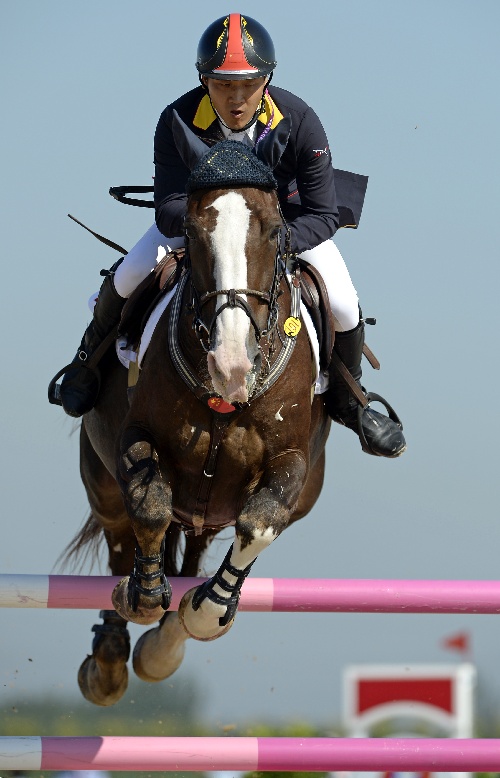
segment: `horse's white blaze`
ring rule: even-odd
[[[208,358],[208,366],[214,387],[228,402],[235,401],[245,402],[248,398],[246,379],[258,350],[254,339],[249,339],[250,320],[241,308],[224,309],[216,320],[215,345]],[[210,207],[214,207],[218,213],[215,227],[210,236],[215,260],[214,267],[216,289],[242,289],[248,287],[247,276],[247,260],[245,248],[250,220],[250,211],[243,196],[236,192],[227,192],[214,200]],[[227,296],[218,296],[217,301],[217,308],[227,301]]]

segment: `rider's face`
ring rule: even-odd
[[[253,117],[261,101],[266,77],[230,81],[203,77],[203,82],[208,89],[213,106],[224,122],[231,129],[237,131],[244,127]]]

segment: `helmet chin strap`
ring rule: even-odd
[[[247,130],[254,125],[260,115],[265,112],[265,97],[267,88],[271,81],[273,74],[272,72],[264,86],[261,100],[259,106],[250,121],[243,127],[238,129],[237,132],[243,132]],[[210,103],[215,113],[222,125],[232,132],[236,132],[233,128],[229,127],[223,120],[218,112],[213,105],[209,91],[207,87],[203,82],[201,74],[200,73],[199,78],[201,84],[209,96]]]

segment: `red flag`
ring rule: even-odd
[[[445,649],[457,651],[465,654],[470,652],[470,633],[463,631],[443,639],[441,646]]]

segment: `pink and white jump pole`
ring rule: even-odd
[[[466,580],[322,579],[296,579],[248,578],[243,585],[239,610],[254,612],[347,612],[370,613],[442,613],[500,614],[500,581]],[[120,578],[111,576],[25,575],[3,574],[0,578],[0,608],[33,608],[112,609],[111,594]],[[198,578],[171,578],[173,594],[171,610],[176,610],[184,592],[207,579]]]
[[[500,770],[500,740],[446,739],[375,739],[223,737],[108,737],[0,737],[0,770],[84,770],[88,769],[122,771],[212,771],[217,770],[252,771],[414,770],[451,771]]]
[[[249,771],[417,770],[448,771],[500,771],[500,739],[440,739],[324,738],[186,737],[43,737],[0,737],[0,770],[57,770],[174,771],[226,770]],[[496,581],[296,579],[248,579],[243,586],[240,609],[258,612],[457,613],[500,614],[500,582]],[[41,608],[112,609],[111,593],[119,577],[105,576],[0,575],[0,608]],[[176,610],[184,592],[205,579],[175,578],[171,580],[173,592],[172,610]]]

